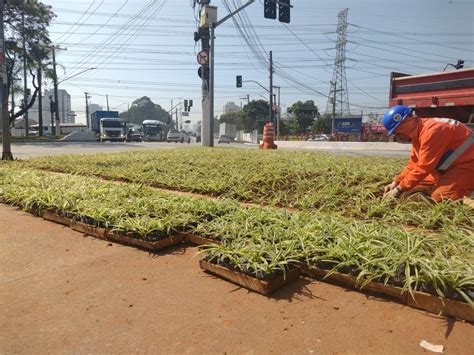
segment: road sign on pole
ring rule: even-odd
[[[203,65],[207,65],[209,62],[209,54],[207,51],[203,50],[202,50],[197,54],[197,60],[198,64]]]

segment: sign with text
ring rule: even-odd
[[[335,122],[335,129],[336,133],[359,134],[361,133],[362,127],[362,117],[336,117]]]

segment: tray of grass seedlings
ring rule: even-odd
[[[0,173],[1,187],[0,194],[3,201],[14,205],[58,223],[65,224],[78,231],[101,238],[156,250],[182,241],[186,233],[201,221],[207,221],[238,206],[230,201],[213,201],[206,199],[180,196],[150,189],[142,185],[105,182],[94,178],[75,176],[53,176],[49,174],[38,174],[38,172],[13,169],[2,169]]]
[[[223,268],[262,280],[267,280],[276,275],[283,275],[299,265],[305,274],[315,278],[343,283],[353,288],[378,292],[394,297],[403,303],[430,311],[473,321],[474,301],[473,255],[474,237],[470,230],[454,230],[427,234],[425,230],[400,228],[370,221],[361,221],[318,213],[298,212],[285,212],[276,210],[250,208],[217,217],[211,221],[200,223],[194,231],[220,243],[206,246],[203,250],[206,271],[209,263],[216,265],[212,271]],[[228,273],[220,276],[229,279]],[[239,283],[237,279],[231,282]]]
[[[474,211],[462,203],[444,202],[436,205],[428,199],[410,199],[406,204],[381,199],[381,190],[404,165],[404,158],[346,157],[319,153],[271,151],[258,151],[235,149],[177,149],[148,152],[136,152],[90,155],[75,155],[34,159],[16,163],[40,169],[85,175],[90,175],[144,184],[163,188],[232,198],[265,206],[277,206],[290,209],[315,210],[330,213],[336,212],[348,217],[364,220],[373,220],[437,230],[453,226],[474,228]]]
[[[343,281],[359,289],[378,289],[390,295],[399,295],[401,302],[433,312],[473,320],[474,299],[474,233],[467,214],[462,208],[455,214],[449,205],[440,204],[432,211],[434,220],[450,215],[457,223],[447,223],[441,228],[427,228],[422,224],[408,228],[389,220],[373,218],[356,218],[332,211],[287,211],[271,208],[243,207],[232,201],[222,199],[212,200],[181,196],[151,189],[142,184],[118,184],[89,177],[73,176],[60,176],[19,169],[14,164],[0,170],[0,196],[5,202],[17,205],[40,216],[45,211],[67,219],[71,225],[82,223],[90,227],[106,229],[104,236],[115,235],[150,243],[183,234],[198,236],[209,242],[203,248],[202,268],[263,294],[269,294],[286,282],[295,279],[300,269],[309,275],[327,280]]]

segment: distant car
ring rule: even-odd
[[[126,141],[129,142],[142,142],[143,138],[141,132],[137,129],[130,128],[127,133],[126,137]]]
[[[323,134],[318,134],[314,136],[307,139],[309,141],[330,141],[331,139],[329,135]]]
[[[175,129],[172,129],[168,132],[167,137],[167,142],[180,142],[182,138],[181,132],[180,131]]]
[[[185,142],[189,144],[191,141],[191,137],[188,132],[187,132],[183,130],[181,130],[182,138],[181,144]]]
[[[233,138],[230,136],[226,135],[221,135],[218,140],[218,143],[224,143],[231,144],[229,143],[233,141]]]
[[[167,137],[167,142],[178,142],[185,143],[183,142],[190,143],[191,139],[191,138],[184,130],[180,131],[176,129],[173,129],[169,131]]]

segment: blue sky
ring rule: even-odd
[[[232,101],[239,105],[243,96],[250,95],[250,99],[262,99],[267,96],[264,90],[251,83],[244,83],[244,88],[235,88],[235,75],[242,75],[244,80],[255,80],[267,86],[268,76],[265,61],[271,49],[277,69],[273,84],[281,87],[282,110],[298,100],[314,100],[321,112],[325,112],[334,67],[337,15],[340,10],[349,7],[346,54],[346,73],[351,113],[383,112],[388,102],[389,74],[393,71],[417,74],[442,70],[447,63],[456,63],[457,59],[465,59],[465,67],[474,67],[474,0],[292,0],[291,24],[287,25],[263,18],[263,1],[256,0],[238,20],[242,30],[251,36],[254,52],[240,34],[236,25],[230,20],[216,30],[216,47],[215,112],[219,115],[225,102]],[[99,68],[64,81],[59,85],[70,93],[78,122],[84,121],[85,104],[84,91],[90,92],[91,102],[105,106],[107,93],[111,109],[123,110],[137,98],[146,95],[166,109],[170,108],[171,100],[194,99],[191,120],[195,122],[201,119],[201,86],[197,71],[196,53],[200,50],[200,44],[193,41],[196,22],[191,0],[43,0],[58,14],[49,31],[53,42],[68,50],[58,51],[57,60],[64,68],[58,72],[60,81],[93,66]],[[215,0],[210,3],[218,8],[219,18],[227,15],[223,0]],[[245,0],[227,0],[231,8]]]

